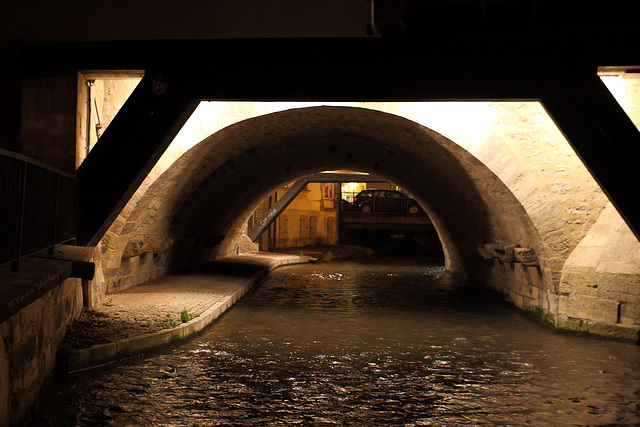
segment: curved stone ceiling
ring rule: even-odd
[[[170,236],[174,241],[174,265],[181,266],[192,260],[203,260],[216,254],[220,235],[229,241],[262,199],[277,188],[307,174],[332,169],[346,169],[376,174],[400,185],[421,202],[434,222],[444,247],[448,269],[472,281],[487,282],[487,263],[478,250],[478,245],[495,242],[534,248],[540,256],[545,252],[538,235],[522,206],[502,182],[484,165],[459,146],[441,135],[407,119],[390,114],[361,108],[324,106],[289,110],[248,119],[227,127],[205,139],[184,154],[156,180],[138,203],[132,214],[137,224],[132,235],[141,238],[165,239]]]

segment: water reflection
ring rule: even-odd
[[[281,268],[202,335],[184,345],[148,356],[73,375],[67,388],[51,388],[38,423],[46,425],[473,425],[482,424],[533,425],[640,424],[640,348],[630,345],[558,335],[493,302],[447,275],[440,266],[387,259],[378,264],[360,262],[313,264]]]

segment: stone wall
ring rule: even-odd
[[[97,306],[101,301],[103,296],[123,290],[166,274],[169,242],[161,243],[156,242],[142,241],[139,237],[131,240],[127,238],[116,238],[111,231],[102,240],[94,251],[93,261],[96,265],[96,278],[89,283],[91,296],[89,306]]]
[[[76,150],[75,163],[77,168],[88,154],[87,148],[92,148],[136,87],[142,76],[142,72],[130,71],[106,72],[93,72],[77,73],[77,97],[76,102],[77,108],[76,125]]]
[[[21,114],[20,137],[20,153],[40,161],[68,173],[74,173],[76,145],[73,135],[76,123],[76,74],[51,77],[32,77],[23,79]]]
[[[316,171],[335,166],[362,170],[379,168],[400,184],[440,211],[441,235],[454,236],[444,239],[450,268],[467,275],[480,276],[481,260],[469,265],[469,259],[479,258],[475,243],[463,244],[472,234],[482,243],[496,242],[520,244],[524,247],[535,247],[542,254],[543,248],[537,242],[536,231],[526,220],[525,212],[492,173],[453,143],[415,124],[391,115],[364,109],[329,108],[292,110],[281,118],[262,116],[254,123],[250,120],[225,128],[189,151],[187,144],[172,144],[173,151],[182,150],[184,154],[171,163],[161,162],[151,175],[103,240],[114,250],[105,254],[115,263],[119,262],[122,249],[131,238],[165,239],[180,235],[178,252],[189,253],[190,260],[212,252],[206,248],[194,257],[193,236],[202,236],[201,243],[205,244],[207,229],[219,225],[221,230],[208,236],[213,241],[216,234],[231,238],[237,230],[236,220],[244,222],[245,211],[251,211],[272,186],[296,178],[306,170]],[[339,165],[329,145],[333,138],[349,140],[335,149],[356,153],[342,158]],[[231,111],[241,116],[250,114],[261,108],[233,110],[233,103],[214,118],[219,122]],[[180,215],[189,209],[201,217],[189,219]],[[340,130],[345,136],[337,138],[335,132],[324,135],[332,127]],[[266,135],[277,135],[278,141],[261,141]],[[542,273],[535,269],[521,276]],[[193,208],[203,201],[212,205]],[[460,251],[465,253],[466,262],[460,261]],[[199,125],[210,125],[206,118]],[[184,226],[197,228],[185,231]],[[273,170],[283,170],[276,175]],[[230,247],[224,243],[219,248]]]
[[[42,386],[50,379],[55,367],[57,350],[65,334],[67,325],[80,314],[83,303],[81,284],[80,279],[68,279],[61,284],[1,324],[0,329],[2,340],[0,340],[0,425],[12,425],[27,421],[39,398]]]
[[[0,67],[0,148],[15,152],[19,152],[20,118],[21,90],[22,76],[18,69],[20,48],[18,43],[12,44],[5,43],[0,45],[0,55],[2,63]]]
[[[559,290],[558,325],[563,328],[619,337],[637,341],[640,324],[640,244],[611,204],[607,204],[605,209],[587,235],[569,257],[564,267]]]

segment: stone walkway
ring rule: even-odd
[[[70,368],[78,368],[97,364],[147,351],[182,339],[202,329],[212,322],[254,286],[266,278],[271,270],[281,265],[309,262],[307,257],[301,255],[263,254],[236,255],[209,264],[196,271],[185,274],[166,276],[112,295],[107,295],[100,306],[95,310],[105,313],[116,321],[154,323],[170,318],[176,320],[177,324],[173,327],[143,335],[132,336],[106,344],[100,344],[74,352],[69,361]],[[183,309],[195,316],[190,322],[182,323],[180,319]]]
[[[297,256],[272,254],[252,254],[229,257],[211,264],[197,271],[186,274],[166,276],[126,290],[119,293],[105,296],[99,310],[116,319],[131,321],[135,319],[140,322],[153,321],[166,318],[169,313],[174,319],[179,319],[183,310],[195,315],[201,315],[208,309],[233,294],[246,285],[248,280],[265,269],[279,265],[301,262],[301,257]]]

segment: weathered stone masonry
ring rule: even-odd
[[[640,270],[636,254],[638,243],[538,102],[483,103],[354,103],[349,106],[290,109],[302,105],[274,103],[202,103],[99,245],[98,251],[104,277],[93,285],[100,289],[97,295],[121,289],[190,262],[214,258],[234,251],[252,249],[239,232],[251,211],[272,189],[308,173],[339,168],[369,172],[384,176],[410,190],[422,202],[435,223],[445,250],[448,269],[475,283],[494,289],[518,306],[539,315],[559,326],[634,339],[639,326],[637,280]],[[614,257],[624,257],[625,273],[603,260],[586,271],[582,254],[590,241]],[[525,248],[535,255],[537,262],[525,262],[489,256],[478,247]],[[597,293],[587,283],[602,282]],[[146,249],[156,262],[149,262],[149,255],[135,255]]]
[[[51,376],[56,364],[56,355],[66,331],[66,326],[80,314],[83,304],[81,280],[72,278],[66,280],[1,324],[0,355],[0,425],[8,425],[9,419],[26,421],[34,403],[38,402],[41,388]]]

